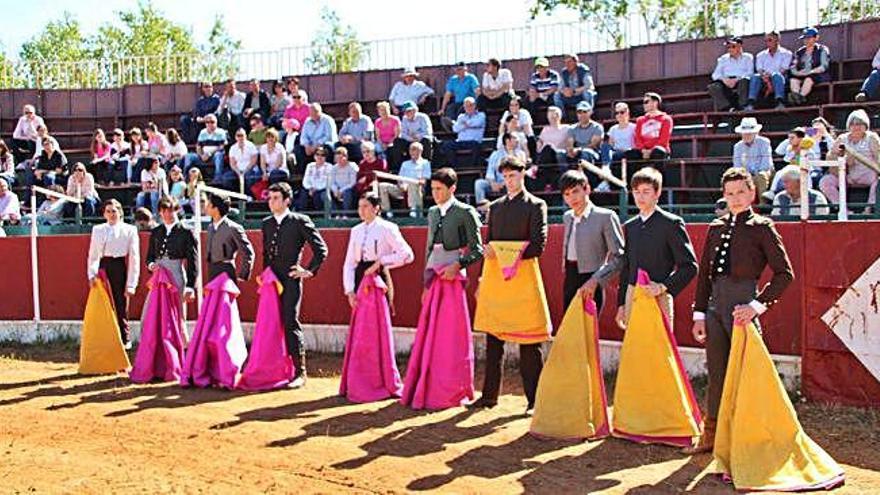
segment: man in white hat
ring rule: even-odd
[[[877,170],[880,166],[880,135],[870,130],[870,122],[867,113],[860,108],[850,113],[847,119],[847,133],[840,134],[828,153],[827,160],[834,160],[841,156],[846,157],[846,181],[848,186],[869,187],[868,203],[875,203],[878,174]],[[831,203],[839,203],[839,186],[837,170],[829,169],[819,182],[819,188]]]
[[[400,112],[404,104],[411,101],[423,107],[427,97],[434,95],[434,90],[423,82],[418,80],[419,74],[414,68],[408,68],[401,74],[401,80],[395,83],[388,97],[392,105],[392,112],[397,116]]]
[[[733,149],[733,166],[745,168],[750,174],[755,182],[757,197],[760,198],[768,188],[774,169],[772,158],[772,147],[769,139],[759,135],[762,125],[753,117],[746,117],[741,120],[740,125],[735,128],[735,132],[741,135],[741,140],[736,143]]]

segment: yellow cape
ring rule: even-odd
[[[640,286],[636,286],[630,315],[622,346],[614,397],[613,414],[613,435],[642,443],[661,443],[679,446],[690,446],[694,436],[700,435],[702,420],[688,378],[682,366],[674,338],[656,299]]]
[[[582,298],[576,297],[568,307],[540,377],[537,393],[535,408],[530,431],[537,436],[564,439],[597,439],[609,435],[609,425],[604,381],[600,361],[596,304],[591,300],[585,304]]]
[[[85,309],[81,338],[79,369],[80,374],[91,374],[114,373],[130,368],[130,362],[122,343],[120,332],[106,280],[100,275],[90,290]]]
[[[843,482],[843,470],[825,451],[811,440],[803,430],[761,337],[752,323],[746,326],[736,325],[733,330],[733,338],[720,406],[714,450],[715,464],[713,468],[730,479],[738,490],[777,490],[792,491],[830,488]]]
[[[502,340],[527,344],[544,342],[549,339],[551,325],[550,316],[538,261],[536,258],[522,260],[521,255],[528,241],[493,241],[489,243],[496,253],[496,257],[484,260],[478,295],[474,325],[475,330],[491,334]]]

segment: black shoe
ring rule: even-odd
[[[482,396],[481,398],[465,406],[469,409],[491,409],[497,405],[497,401],[492,401]]]

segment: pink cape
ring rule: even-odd
[[[181,316],[182,310],[179,291],[167,269],[159,266],[147,283],[150,291],[147,297],[138,348],[134,366],[130,373],[130,380],[135,383],[147,383],[156,378],[166,381],[178,381],[181,375],[181,364],[184,353]]]
[[[293,378],[293,362],[287,351],[284,327],[281,320],[280,295],[283,290],[280,282],[270,268],[266,268],[258,280],[259,286],[259,299],[254,334],[249,356],[240,380],[237,386],[241,389],[250,391],[269,390],[286,386]]]
[[[364,276],[357,293],[357,303],[352,312],[349,334],[347,339],[339,394],[354,402],[369,402],[400,396],[402,385],[395,359],[389,304],[385,296],[387,289],[386,285],[377,274]]]
[[[240,292],[236,285],[227,274],[222,273],[205,286],[206,296],[201,309],[193,335],[186,353],[186,357],[180,381],[182,386],[208,387],[213,385],[234,389],[242,366],[247,357],[247,352],[236,299]]]
[[[463,283],[465,279],[460,276],[453,280],[445,280],[439,274],[443,271],[435,269],[436,274],[432,281],[421,310],[415,340],[408,365],[401,403],[414,409],[442,409],[459,406],[474,398],[473,372],[474,360],[471,324]]]

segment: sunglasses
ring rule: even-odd
[[[650,99],[646,99],[641,103],[646,104],[648,104],[653,102],[654,101]]]
[[[74,172],[85,172],[85,169],[78,168],[74,170],[76,171]]]
[[[615,111],[615,115],[622,115],[628,113],[625,111]]]
[[[300,99],[303,97],[299,96],[294,96],[291,98],[296,99]]]

